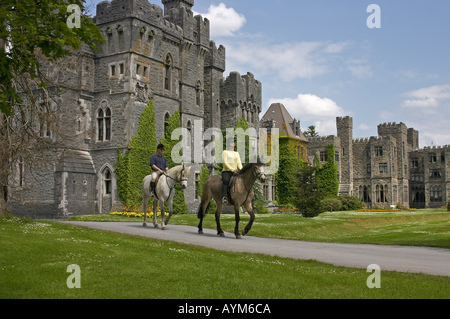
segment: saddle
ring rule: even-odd
[[[163,174],[162,174],[158,175],[158,176],[154,182],[153,181],[150,183],[150,192],[152,187],[152,185],[151,184],[154,183],[154,187],[153,194],[159,201],[158,195],[157,197],[156,189],[160,179]]]

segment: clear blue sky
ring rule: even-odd
[[[348,115],[354,117],[354,137],[368,137],[377,135],[376,125],[386,122],[401,122],[420,131],[420,146],[450,144],[450,0],[370,0],[195,0],[194,11],[211,20],[211,37],[218,45],[223,44],[227,50],[227,74],[233,70],[245,74],[251,71],[263,85],[263,114],[273,102],[282,102],[294,117],[300,120],[303,131],[310,125],[315,125],[320,135],[336,134],[335,117]],[[367,19],[372,13],[366,10],[371,3],[380,6],[381,28],[368,28]],[[150,2],[163,6],[160,0]]]

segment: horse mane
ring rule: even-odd
[[[238,175],[242,175],[243,174],[251,168],[256,165],[256,166],[260,166],[265,165],[265,164],[261,162],[260,158],[258,156],[256,163],[251,163],[251,162],[247,164],[239,171]]]

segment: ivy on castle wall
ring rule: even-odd
[[[302,146],[304,142],[294,138],[281,136],[279,139],[279,169],[276,175],[277,198],[278,204],[289,204],[294,202],[298,187],[298,183],[296,178],[298,173],[304,166],[306,162],[302,156],[303,154],[298,155],[298,148]]]
[[[333,144],[329,144],[326,148],[327,156],[327,161],[322,165],[317,167],[317,174],[318,188],[321,193],[325,196],[337,196],[339,189],[339,183],[337,177],[337,165],[335,161],[335,148]],[[320,162],[316,160],[317,162],[320,163]],[[315,154],[316,157],[318,156]]]
[[[142,199],[142,183],[144,178],[151,173],[150,162],[150,157],[155,153],[157,145],[157,140],[155,134],[155,118],[153,102],[150,101],[140,117],[138,130],[138,134],[131,139],[130,148],[124,156],[118,148],[118,159],[115,164],[116,168],[114,172],[117,176],[117,184],[119,197],[126,206],[140,206]]]

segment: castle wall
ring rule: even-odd
[[[223,46],[216,46],[210,38],[210,21],[192,13],[193,0],[163,0],[164,9],[146,0],[114,0],[100,2],[97,6],[97,14],[94,20],[106,42],[100,46],[100,52],[92,52],[86,45],[81,49],[79,57],[75,62],[65,61],[57,78],[69,89],[61,96],[64,106],[60,111],[60,120],[75,138],[67,143],[67,148],[89,152],[94,170],[90,174],[62,170],[51,172],[39,182],[45,184],[45,196],[35,196],[34,190],[20,192],[25,198],[23,202],[9,201],[10,206],[30,216],[63,216],[82,213],[106,213],[121,205],[117,190],[114,164],[117,160],[117,149],[125,153],[133,136],[137,134],[140,117],[149,100],[153,100],[156,122],[156,136],[159,142],[164,135],[164,124],[166,115],[170,116],[180,110],[182,127],[193,127],[196,120],[203,120],[203,128],[233,126],[242,115],[255,127],[259,127],[259,114],[261,110],[261,84],[250,72],[246,75],[232,74],[234,88],[224,87],[224,78],[226,51]],[[195,211],[199,203],[195,195],[195,172],[201,172],[199,164],[194,166],[188,189],[185,193],[190,211]],[[111,181],[105,181],[106,171],[112,172]],[[232,105],[227,109],[220,106],[230,101]],[[81,201],[72,194],[81,194]],[[49,72],[55,70],[55,66],[49,66]],[[106,193],[105,184],[111,185]]]

